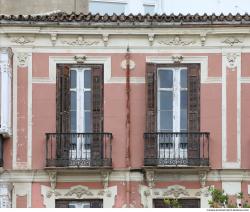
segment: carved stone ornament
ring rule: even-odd
[[[235,45],[233,44],[244,43],[237,38],[231,37],[228,38],[221,42],[227,44],[231,46]]]
[[[18,66],[24,68],[22,67],[27,67],[28,60],[29,54],[24,52],[21,52],[17,54],[17,58]]]
[[[203,32],[200,36],[200,38],[201,46],[205,46],[206,38],[206,34],[204,33]]]
[[[226,55],[227,63],[227,67],[233,71],[235,70],[236,66],[237,54],[235,53],[229,53]]]
[[[186,46],[192,44],[196,43],[195,42],[194,40],[188,41],[181,40],[183,39],[179,36],[175,36],[172,40],[162,40],[157,42],[160,44],[171,46]]]
[[[75,60],[77,64],[81,64],[85,63],[85,62],[87,58],[87,56],[85,55],[76,55],[75,57],[74,55],[74,60]]]
[[[55,197],[61,196],[61,194],[57,191],[53,190],[49,190],[51,191],[48,191],[46,195],[47,197],[48,198],[49,198],[53,195],[55,195]]]
[[[61,42],[64,44],[66,44],[72,46],[91,46],[95,45],[99,43],[99,41],[89,41],[83,40],[85,39],[81,36],[78,37],[78,38],[72,41],[70,40],[65,40]]]
[[[85,195],[89,196],[93,196],[93,193],[89,191],[87,187],[79,186],[75,187],[73,187],[70,191],[65,194],[65,196],[70,196],[75,195],[79,198],[80,198]]]
[[[180,64],[182,62],[183,58],[183,56],[181,55],[173,55],[172,58],[174,64]]]
[[[173,195],[176,198],[178,198],[181,194],[185,196],[189,196],[189,194],[185,187],[177,185],[173,185],[175,186],[169,186],[166,191],[163,192],[163,196],[169,196]]]
[[[23,36],[15,38],[13,38],[11,40],[11,42],[22,45],[30,43],[33,43],[34,42],[34,38],[30,38]]]
[[[133,60],[129,60],[129,68],[130,70],[134,69],[136,65],[134,61]],[[126,70],[127,68],[127,62],[128,61],[124,60],[120,63],[122,64],[120,65],[123,70]]]
[[[107,188],[108,186],[109,181],[109,177],[110,173],[107,171],[101,171],[101,175],[102,181],[104,188]]]

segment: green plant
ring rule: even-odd
[[[210,194],[211,193],[212,198],[213,199],[208,202],[210,206],[210,207],[215,208],[222,207],[226,207],[228,204],[228,198],[229,198],[227,194],[226,195],[222,189],[222,191],[218,189],[210,187],[209,190]]]
[[[165,198],[163,201],[166,206],[170,208],[181,208],[181,206],[178,200],[179,199],[171,199]]]

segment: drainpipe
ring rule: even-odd
[[[127,47],[127,52],[125,56],[126,60],[126,166],[129,170],[131,166],[130,155],[130,150],[131,134],[130,115],[130,56],[129,47]],[[127,207],[130,207],[130,196],[131,190],[130,179],[130,175],[128,172],[128,176],[126,178],[126,197]]]

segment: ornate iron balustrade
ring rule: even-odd
[[[46,167],[82,167],[105,166],[112,166],[112,156],[111,158],[112,150],[112,133],[46,133]]]
[[[179,165],[184,166],[209,166],[209,132],[157,132],[155,133],[144,133],[144,165],[147,166],[167,165],[171,166],[175,166]]]

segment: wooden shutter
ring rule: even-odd
[[[70,131],[70,70],[69,66],[65,65],[58,65],[57,67],[57,71],[56,76],[57,74],[56,89],[56,122],[57,142],[57,162],[56,166],[63,166],[67,165],[69,157],[69,147],[70,141],[69,139],[70,137],[60,133],[69,133]]]
[[[56,200],[55,204],[55,208],[69,208],[69,200]]]
[[[147,94],[146,101],[146,133],[153,133],[157,132],[157,79],[157,68],[156,64],[152,64],[148,63],[146,67],[146,96]],[[145,153],[144,160],[145,165],[156,165],[157,161],[157,136],[154,134],[148,135],[150,134],[146,134],[144,138],[145,142],[144,155]]]
[[[181,208],[200,208],[200,199],[178,199],[179,205],[180,203]],[[163,199],[154,199],[153,202],[154,204],[154,208],[170,208],[170,206],[165,204]]]
[[[200,66],[197,64],[193,64],[188,66],[188,128],[189,132],[199,132],[200,130]],[[188,161],[189,165],[199,165],[200,161],[200,143],[199,134],[194,134],[190,133],[188,139]]]
[[[103,201],[98,199],[93,199],[95,200],[90,200],[90,208],[103,208]]]
[[[93,133],[100,133],[98,134],[93,134],[93,138],[91,144],[91,165],[94,166],[101,166],[102,164],[103,152],[103,134],[99,134],[103,132],[103,88],[104,84],[103,79],[103,65],[93,65],[92,67],[91,65],[92,81],[92,123]]]

